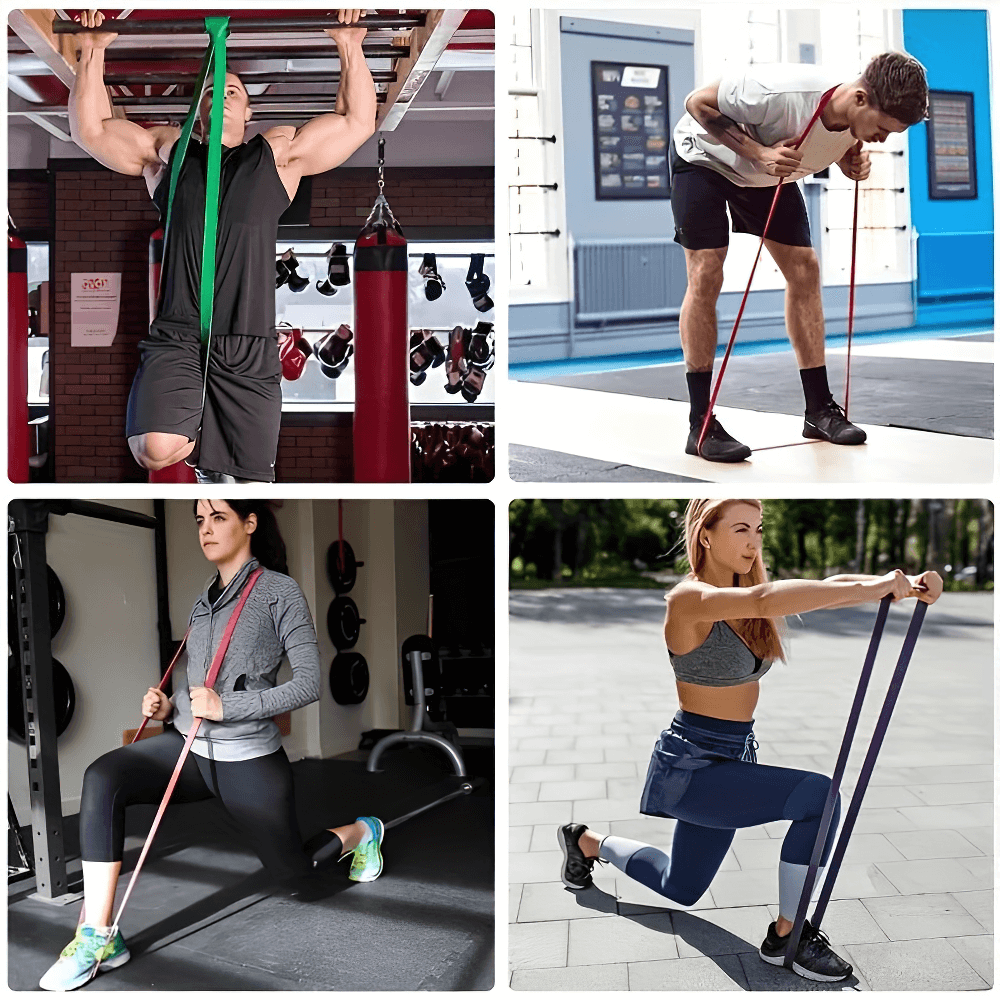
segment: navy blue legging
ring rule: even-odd
[[[817,773],[740,761],[721,761],[692,772],[691,783],[672,811],[678,820],[670,853],[645,845],[628,856],[624,871],[628,876],[682,905],[693,905],[708,888],[734,838],[735,830],[781,820],[792,820],[782,845],[780,859],[787,863],[807,866],[818,834],[823,809],[830,786],[830,779]],[[822,859],[824,864],[831,848],[839,814],[838,799]]]
[[[190,803],[217,797],[266,867],[279,878],[303,876],[312,871],[312,858],[303,847],[296,815],[291,767],[283,749],[248,761],[217,762],[189,752],[170,803]],[[92,763],[85,772],[80,811],[80,839],[82,860],[95,862],[121,861],[123,852],[125,808],[133,804],[160,804],[185,739],[176,729],[168,728],[164,733],[108,752]]]

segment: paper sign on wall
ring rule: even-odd
[[[106,347],[113,343],[118,325],[120,309],[121,273],[71,273],[71,345],[75,347]]]
[[[654,89],[659,87],[660,69],[655,67],[641,66],[625,66],[622,75],[621,84],[623,88],[645,88]]]

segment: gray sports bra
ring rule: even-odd
[[[772,661],[759,659],[727,623],[719,621],[714,623],[709,635],[701,645],[687,654],[676,654],[668,650],[669,657],[677,680],[688,683],[714,687],[734,686],[758,679],[770,669]]]

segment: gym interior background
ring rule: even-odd
[[[124,436],[125,404],[149,321],[149,241],[159,221],[143,179],[112,174],[69,141],[66,104],[73,71],[45,33],[43,11],[14,11],[8,23],[8,193],[10,217],[28,248],[28,281],[31,298],[28,380],[32,481],[146,481],[147,474],[133,461]],[[297,293],[285,283],[276,293],[277,321],[301,330],[308,344],[353,318],[352,284],[325,295],[315,288],[326,276],[325,254],[338,242],[350,253],[377,194],[377,135],[386,137],[385,195],[410,244],[409,327],[431,328],[447,349],[449,330],[493,322],[493,310],[477,311],[464,284],[472,253],[486,254],[484,272],[494,281],[494,19],[490,10],[469,10],[442,46],[440,29],[370,30],[365,42],[380,98],[379,129],[343,166],[304,180],[279,229],[276,257],[294,247],[304,285]],[[337,381],[324,377],[312,355],[300,380],[283,382],[284,404],[276,470],[277,481],[352,481],[353,362]],[[492,478],[493,372],[474,401],[444,392],[444,364],[411,388],[414,481],[488,480]],[[337,85],[292,78],[294,74],[337,70],[335,44],[317,29],[230,36],[229,61],[236,73],[279,73],[289,82],[248,84],[255,115],[245,138],[279,123],[296,124],[332,108]],[[123,34],[110,46],[106,66],[115,104],[134,120],[148,124],[182,120],[190,99],[179,95],[172,106],[161,74],[195,70],[204,48],[204,34]],[[70,275],[75,272],[121,272],[119,332],[110,348],[71,346]],[[437,301],[427,302],[418,268],[425,252],[435,252],[447,289]],[[131,19],[197,18],[202,11],[133,10]],[[271,11],[258,16],[312,15],[316,12]]]
[[[494,862],[494,615],[493,504],[485,500],[343,500],[343,534],[359,565],[349,595],[363,621],[351,653],[363,655],[371,677],[366,696],[357,704],[339,704],[331,692],[330,676],[337,653],[325,620],[335,595],[327,569],[328,550],[339,548],[338,500],[277,500],[277,520],[288,549],[289,574],[300,584],[316,620],[322,675],[321,700],[289,714],[283,743],[295,771],[297,805],[304,836],[380,807],[387,821],[451,793],[453,797],[387,831],[384,877],[368,886],[347,882],[345,867],[332,874],[334,894],[317,904],[294,904],[268,897],[257,858],[226,825],[225,813],[213,802],[171,807],[125,915],[125,933],[138,960],[96,982],[112,989],[158,988],[343,989],[489,989],[493,982]],[[74,889],[79,873],[76,821],[83,774],[90,761],[118,745],[140,723],[140,698],[160,677],[211,572],[198,544],[191,500],[110,500],[107,509],[144,514],[160,526],[154,529],[64,511],[66,501],[50,501],[44,555],[64,594],[64,619],[50,647],[70,678],[75,706],[68,720],[56,667],[56,720],[63,729],[54,755],[51,734],[39,729],[55,768],[47,775],[48,810],[29,792],[20,666],[13,652],[9,669],[8,801],[31,863],[33,814],[63,829],[67,884],[43,891],[50,898]],[[28,871],[10,885],[10,986],[33,990],[39,976],[73,933],[79,907],[48,905],[28,896],[40,887]],[[440,747],[417,743],[391,748],[381,755],[378,775],[363,766],[374,740],[411,724],[400,647],[409,636],[428,634],[429,595],[433,594],[433,639],[441,667],[427,701],[430,725],[460,749],[468,776],[460,780]],[[130,872],[155,811],[151,806],[129,810],[124,873]],[[171,641],[158,641],[158,578],[169,612]],[[337,942],[329,952],[315,946],[319,933]],[[10,864],[18,867],[16,844],[11,844]],[[51,798],[53,773],[60,793]],[[486,542],[469,547],[473,534]],[[464,779],[474,787],[459,795]]]
[[[822,7],[812,10],[707,5],[699,9],[616,10],[613,14],[582,10],[526,9],[513,15],[514,43],[510,50],[511,77],[507,155],[513,172],[510,196],[510,360],[515,378],[545,377],[531,362],[678,350],[678,315],[686,284],[683,250],[674,241],[669,199],[606,200],[596,197],[590,73],[592,59],[667,67],[666,139],[683,113],[685,96],[697,85],[720,76],[725,66],[757,62],[818,63],[854,80],[872,55],[891,49],[904,49],[925,64],[932,93],[931,119],[873,149],[872,178],[861,186],[856,332],[973,324],[989,329],[993,319],[993,187],[987,11]],[[808,178],[802,185],[821,266],[828,334],[846,330],[853,184],[832,167],[828,176]],[[757,271],[740,334],[741,343],[784,339],[783,278],[765,253]],[[756,239],[736,233],[731,241],[719,311],[721,329],[732,323],[756,249]],[[932,125],[958,113],[963,161],[957,185],[940,184],[933,162],[944,168],[948,143],[928,149]]]

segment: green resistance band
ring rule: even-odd
[[[210,119],[207,167],[205,212],[200,291],[200,334],[206,375],[210,346],[213,315],[221,162],[221,137],[223,121],[226,65],[226,41],[229,31],[229,17],[206,17],[205,22],[209,43],[196,83],[190,109],[179,138],[171,169],[164,237],[164,248],[169,237],[174,198],[180,172],[207,85],[210,66],[212,71],[213,98]],[[203,384],[203,402],[206,388]]]

